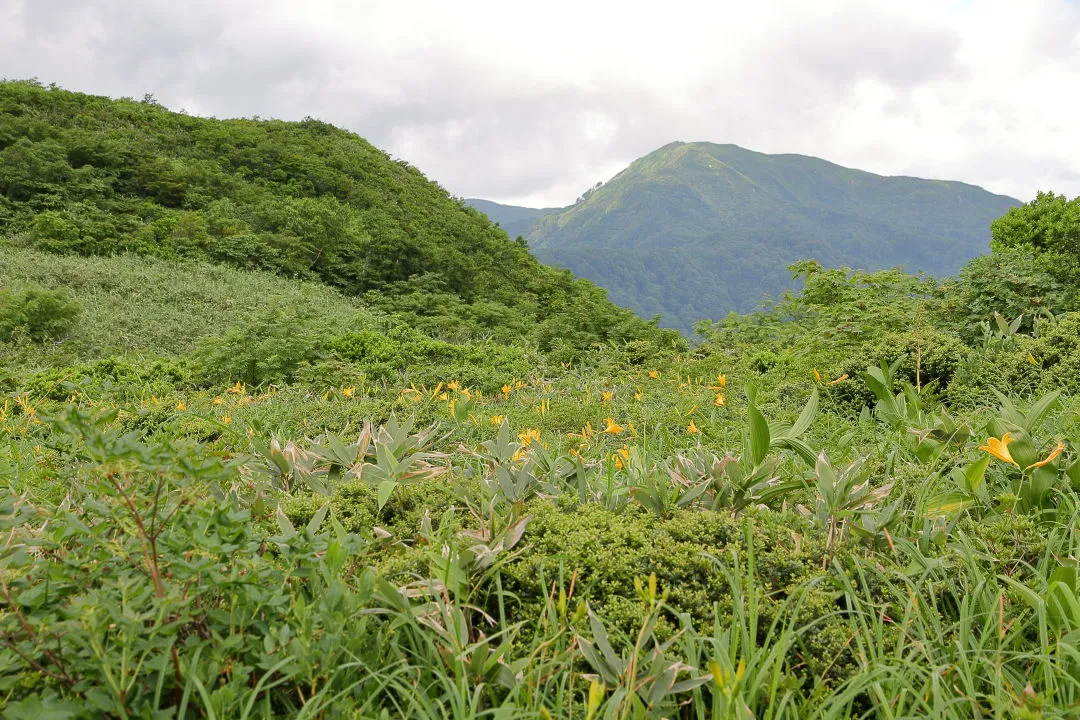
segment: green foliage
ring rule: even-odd
[[[1026,248],[1060,258],[1067,265],[1059,270],[1075,274],[1080,253],[1080,198],[1069,200],[1063,195],[1040,191],[1034,200],[1019,207],[1013,208],[992,223],[991,228],[993,250],[997,251],[1012,248]]]
[[[33,343],[24,325],[0,350],[0,711],[6,717],[526,717],[715,718],[1073,716],[1080,704],[1076,659],[1080,414],[1080,314],[1060,312],[1073,287],[1038,251],[1001,249],[952,280],[797,263],[790,272],[804,287],[751,314],[700,325],[707,342],[697,346],[610,306],[603,291],[528,260],[493,283],[484,258],[457,258],[439,267],[433,237],[458,250],[487,225],[406,167],[390,162],[357,139],[320,123],[216,122],[167,113],[153,102],[107,101],[19,83],[0,84],[0,219],[13,235],[0,248],[5,297],[64,292],[81,310],[71,330]],[[448,277],[463,267],[480,283]],[[603,186],[581,202],[603,201]]]
[[[539,215],[525,239],[541,260],[566,268],[607,288],[613,300],[647,317],[661,313],[665,324],[689,333],[694,322],[721,318],[731,311],[746,312],[794,285],[784,267],[812,257],[826,266],[847,266],[873,270],[902,265],[909,270],[948,275],[988,248],[990,222],[1018,202],[965,184],[904,178],[885,178],[841,167],[816,158],[755,153],[735,146],[706,143],[671,143],[635,161],[621,173],[568,208]]]
[[[669,336],[609,302],[599,289],[562,271],[540,265],[524,245],[510,240],[501,229],[404,163],[396,161],[353,134],[313,120],[298,122],[204,119],[169,112],[157,105],[83,95],[23,82],[0,82],[0,223],[11,241],[55,253],[90,255],[140,254],[179,260],[207,260],[250,270],[269,270],[287,277],[319,280],[398,314],[427,333],[461,338],[497,334],[504,340],[517,340],[539,322],[580,328],[571,343],[575,359],[595,343],[647,338],[662,343]]]
[[[0,292],[0,340],[9,340],[18,334],[24,334],[31,339],[38,342],[60,338],[71,330],[80,312],[80,306],[64,289],[49,290],[39,287],[29,287],[17,293],[5,290]]]
[[[980,336],[979,328],[981,323],[992,321],[996,312],[1010,319],[1023,316],[1019,330],[1030,334],[1038,317],[1076,310],[1080,305],[1080,298],[1076,283],[1062,278],[1059,259],[1053,255],[1036,251],[1029,246],[1019,245],[997,247],[992,254],[975,258],[963,268],[954,282],[948,285],[944,311],[957,325],[962,335],[969,341],[975,340]]]

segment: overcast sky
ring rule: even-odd
[[[1080,2],[1076,0],[889,0],[808,0],[739,2],[668,0],[638,10],[633,2],[466,0],[0,0],[0,78],[34,78],[78,91],[140,98],[148,92],[169,108],[218,117],[256,116],[298,119],[309,115],[353,130],[396,157],[407,160],[455,194],[530,205],[567,205],[595,182],[608,179],[635,158],[673,140],[734,143],[754,150],[808,154],[873,172],[961,180],[1029,201],[1040,188],[1080,196]]]

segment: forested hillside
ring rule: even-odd
[[[539,259],[564,267],[608,289],[613,300],[647,317],[661,312],[667,325],[689,333],[694,321],[720,318],[732,310],[744,312],[794,284],[785,267],[800,260],[815,259],[827,266],[846,266],[868,270],[902,266],[909,271],[948,275],[989,248],[989,223],[1019,202],[963,183],[881,176],[842,167],[816,158],[794,155],[766,155],[735,146],[706,143],[673,143],[637,160],[605,185],[591,190],[571,208],[537,217],[525,237]]]
[[[110,100],[22,82],[0,83],[0,235],[17,244],[53,252],[98,255],[133,253],[173,259],[201,259],[246,269],[271,271],[286,277],[321,280],[351,295],[365,295],[368,303],[413,317],[414,324],[461,338],[487,334],[510,339],[528,335],[548,350],[558,344],[569,356],[593,343],[659,336],[652,327],[607,302],[602,291],[561,271],[540,265],[521,244],[512,241],[483,215],[452,197],[405,162],[396,161],[353,134],[314,120],[299,122],[204,119],[168,111],[150,101]]]

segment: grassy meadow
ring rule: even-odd
[[[0,716],[6,720],[88,718],[686,718],[1068,718],[1080,715],[1080,274],[1072,241],[1079,203],[1047,194],[996,221],[993,251],[949,278],[831,269],[807,260],[789,268],[802,287],[749,314],[700,323],[692,342],[612,306],[598,288],[537,264],[527,249],[408,168],[342,131],[313,122],[214,121],[170,114],[157,106],[0,82]],[[469,258],[471,232],[499,252]],[[341,240],[329,259],[318,248]]]

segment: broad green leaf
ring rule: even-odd
[[[385,480],[377,484],[377,500],[378,510],[381,512],[385,505],[387,503],[398,484],[396,481],[390,480]]]
[[[928,515],[933,516],[952,516],[971,506],[975,502],[968,496],[958,492],[940,494],[933,498],[929,503],[926,510]]]
[[[985,473],[989,466],[991,461],[991,456],[985,453],[981,458],[970,464],[963,472],[964,487],[968,492],[973,493],[977,492],[984,482],[985,477]]]
[[[770,432],[768,423],[754,404],[750,404],[748,408],[751,458],[755,466],[760,464],[767,456],[770,445]]]

